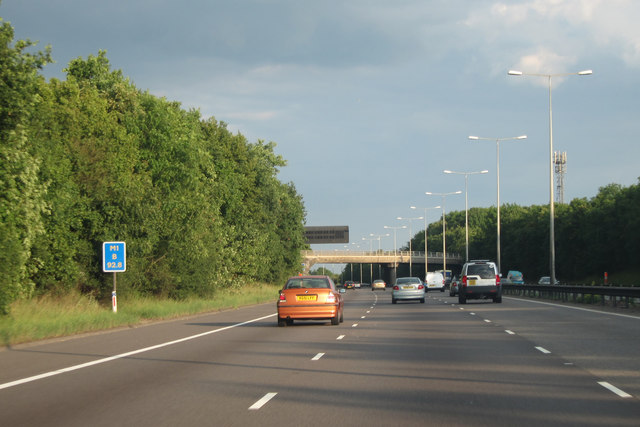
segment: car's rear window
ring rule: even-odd
[[[398,278],[396,282],[396,283],[401,284],[406,283],[410,283],[421,284],[420,279],[416,278]]]
[[[490,279],[495,278],[495,272],[492,266],[488,264],[470,264],[467,269],[467,275],[476,275],[483,279]]]
[[[285,286],[285,289],[320,288],[331,288],[327,280],[320,278],[297,278],[295,279],[290,279]]]

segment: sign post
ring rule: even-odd
[[[112,272],[113,274],[112,309],[115,314],[117,311],[116,284],[116,276],[117,272],[122,272],[126,271],[126,242],[103,242],[103,272]]]

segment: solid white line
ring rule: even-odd
[[[0,389],[4,389],[65,373],[100,364],[146,352],[176,344],[199,338],[216,333],[269,318],[277,315],[277,313],[232,325],[187,337],[164,343],[124,353],[97,360],[52,371],[26,378],[2,384],[0,384]]]
[[[504,297],[506,298],[525,302],[529,302],[539,304],[548,305],[556,307],[571,309],[589,312],[598,314],[615,316],[629,318],[633,319],[640,320],[640,316],[636,316],[609,312],[602,311],[585,308],[551,303],[518,298],[510,297]]]
[[[324,353],[319,353],[310,360],[315,361],[316,361],[323,357],[326,354]]]
[[[336,340],[342,340],[345,336],[346,335],[341,335],[337,337]]]
[[[542,347],[538,346],[534,347],[541,352],[545,354],[550,354],[551,352]]]
[[[267,394],[247,409],[252,410],[258,410],[274,397],[278,394],[276,393],[267,393]]]
[[[511,335],[515,335],[515,333],[513,331],[509,330],[505,330],[506,333]]]
[[[606,388],[619,396],[624,398],[628,398],[633,397],[633,396],[629,394],[614,386],[607,382],[599,382],[597,383]]]

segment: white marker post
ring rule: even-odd
[[[116,281],[116,273],[126,271],[126,242],[103,242],[103,272],[113,272],[112,308],[114,313],[117,313]]]

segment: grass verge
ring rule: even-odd
[[[15,302],[11,308],[11,314],[0,318],[0,345],[9,346],[27,342],[125,326],[131,326],[151,321],[170,319],[191,315],[267,302],[276,300],[278,287],[271,285],[253,285],[238,289],[221,291],[209,299],[192,298],[181,301],[143,297],[118,298],[118,313],[112,313],[111,306],[107,307],[83,295],[75,294],[54,297],[48,296]]]

